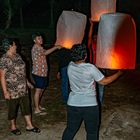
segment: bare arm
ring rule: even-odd
[[[5,70],[2,70],[1,68],[0,73],[0,77],[2,88],[4,95],[5,99],[10,99],[10,95],[8,91],[7,90],[6,82],[5,77]]]
[[[61,78],[60,73],[59,71],[57,74],[57,79],[60,79]]]
[[[109,84],[115,80],[121,75],[123,74],[123,72],[119,70],[119,71],[112,75],[107,77],[105,77],[101,80],[97,82],[102,85],[106,85]]]
[[[88,36],[88,47],[89,49],[92,43],[92,41],[93,29],[94,23],[90,20],[90,26]]]
[[[26,82],[27,80],[27,86],[31,89],[35,88],[34,87],[28,80],[27,78]]]
[[[45,51],[45,55],[48,55],[56,50],[61,48],[61,46],[57,45],[59,46],[55,46]]]

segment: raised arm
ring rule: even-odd
[[[57,45],[45,51],[45,55],[48,55],[58,49],[59,49],[63,48],[59,45]]]
[[[93,28],[94,24],[90,19],[90,26],[88,34],[88,48],[90,48],[92,43]]]
[[[121,75],[123,74],[123,72],[119,70],[119,71],[112,75],[107,77],[105,77],[101,80],[97,82],[102,85],[106,85],[109,84],[115,80]]]

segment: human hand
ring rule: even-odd
[[[57,75],[57,79],[60,79],[60,72],[58,72]]]
[[[57,45],[57,49],[62,49],[62,46],[61,45]]]
[[[5,93],[4,91],[4,98],[8,100],[10,100],[11,99],[10,94],[7,90]]]
[[[90,25],[93,25],[93,21],[90,19],[89,18]]]
[[[125,70],[118,70],[118,72],[117,72],[119,76],[120,76],[126,72]]]
[[[31,89],[35,88],[34,87],[30,82],[27,82],[28,87]]]

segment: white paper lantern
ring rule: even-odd
[[[117,13],[113,14],[106,14],[102,15],[99,24],[97,40],[96,57],[96,63],[97,67],[103,68],[114,69],[133,69],[135,68],[136,56],[136,29],[134,21],[130,15],[121,13]]]
[[[86,15],[82,14],[78,12],[72,11],[63,11],[58,20],[57,25],[57,39],[55,44],[57,44],[61,45],[66,48],[70,48],[74,45],[73,44],[81,43],[83,39],[85,32],[86,22],[87,18],[86,20]]]
[[[116,0],[91,0],[91,20],[93,21],[97,21],[95,22],[99,21],[101,15],[107,13],[112,13],[116,12]]]

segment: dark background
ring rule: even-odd
[[[22,27],[21,28],[20,17],[20,13],[18,8],[14,8],[16,9],[12,17],[10,28],[11,29],[17,29],[24,28],[25,30],[34,29],[46,29],[50,30],[47,32],[52,32],[53,35],[51,35],[50,36],[51,40],[56,37],[54,36],[55,32],[55,30],[57,21],[60,15],[63,10],[69,10],[73,9],[74,10],[82,13],[88,16],[87,20],[90,16],[90,0],[11,0],[11,2],[13,2],[17,1],[18,6],[19,4],[19,2],[23,1],[26,3],[22,5],[23,23]],[[133,17],[136,24],[137,34],[137,62],[140,62],[140,14],[140,0],[117,0],[117,12],[120,12],[129,14]],[[7,1],[5,0],[0,0],[0,29],[3,30],[4,28],[4,24],[3,26],[5,16],[4,16],[3,12],[4,10],[1,3],[3,1]],[[89,24],[87,24],[87,26],[86,31],[87,29],[88,31]],[[85,36],[87,37],[87,31],[86,32]],[[14,7],[16,7],[16,3],[15,2]]]
[[[50,21],[50,17],[51,13],[50,8],[51,0],[32,0],[32,2],[28,5],[26,5],[23,9],[24,18],[25,22],[25,26],[30,27],[30,26],[35,27],[46,27],[46,25],[49,25]],[[73,9],[73,10],[81,12],[87,15],[88,16],[90,16],[90,0],[55,0],[53,4],[54,21],[55,19],[56,21],[63,10],[69,10]],[[140,23],[140,1],[138,0],[117,0],[117,12],[121,12],[130,14],[134,19],[136,23]],[[15,18],[18,18],[17,14]],[[12,19],[14,20],[16,19]]]
[[[29,1],[27,4],[27,2],[22,6],[23,14],[24,27],[26,28],[29,27],[29,28],[33,27],[48,28],[46,27],[50,24],[51,12],[51,7],[53,7],[53,13],[55,22],[56,21],[63,10],[69,10],[74,9],[72,10],[78,11],[85,14],[89,17],[90,15],[90,0],[23,0],[25,1]],[[136,23],[140,23],[140,1],[138,0],[117,0],[117,12],[121,12],[130,14],[134,19]],[[20,26],[19,23],[20,18],[19,13],[19,9],[17,8],[12,18],[12,23],[11,27],[18,27]],[[0,11],[4,10],[1,3],[1,2],[5,0],[0,0]],[[2,19],[3,18],[0,12],[1,19],[0,17],[0,25],[2,21]],[[21,0],[12,0],[15,1],[23,1]],[[15,3],[14,5],[16,5]]]

